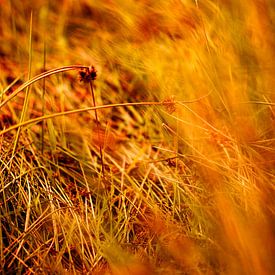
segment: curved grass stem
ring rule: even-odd
[[[162,105],[164,103],[160,102],[137,102],[133,103],[121,103],[111,104],[93,107],[89,107],[67,111],[46,115],[24,121],[1,131],[0,136],[13,130],[17,129],[17,128],[26,126],[40,122],[49,119],[66,115],[76,114],[79,113],[92,111],[102,109],[106,109],[116,107],[138,106],[158,105]]]
[[[13,98],[29,86],[38,81],[46,77],[62,72],[73,70],[78,70],[82,69],[89,68],[88,66],[78,65],[72,65],[68,66],[65,66],[53,69],[42,73],[30,79],[17,88],[17,89],[4,100],[0,103],[0,109],[6,104]]]

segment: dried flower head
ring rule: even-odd
[[[91,81],[95,80],[97,76],[97,72],[95,68],[93,67],[95,66],[91,66],[89,67],[84,69],[79,72],[79,77],[81,82],[82,81],[85,83],[89,83]]]
[[[162,101],[162,104],[165,108],[167,112],[171,114],[176,111],[176,106],[175,106],[176,104],[174,95],[171,96],[167,98]]]

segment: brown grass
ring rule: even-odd
[[[237,1],[181,1],[177,0],[107,1],[19,1],[0,1],[0,236],[0,271],[5,274],[259,274],[271,274],[275,273],[274,206],[275,185],[274,88],[274,4],[270,0]],[[97,72],[97,78],[80,81],[79,77],[90,70],[93,65]]]

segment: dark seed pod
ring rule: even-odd
[[[80,71],[79,74],[80,81],[83,81],[85,83],[89,83],[91,81],[95,80],[97,76],[97,72],[95,68],[93,67],[95,66],[90,66],[89,68],[85,68],[85,69]]]

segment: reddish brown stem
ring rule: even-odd
[[[102,144],[100,142],[99,147],[101,162],[101,164],[102,174],[104,178],[104,173],[105,173],[104,169],[104,165],[103,154]],[[97,111],[97,109],[95,109],[95,115],[97,128],[98,134],[98,138],[100,141],[100,127]],[[90,81],[90,86],[92,94],[93,106],[96,107],[96,103],[95,98],[93,84],[93,80]]]

